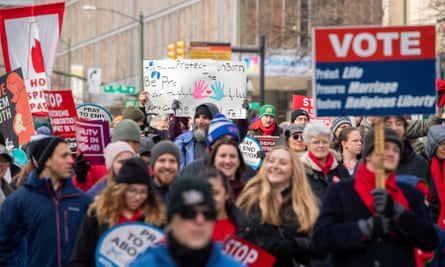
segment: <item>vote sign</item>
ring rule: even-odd
[[[272,267],[275,261],[275,257],[267,252],[247,241],[236,236],[230,236],[225,239],[223,246],[223,252],[232,257],[240,262],[244,265],[248,267]]]
[[[435,26],[427,25],[420,26],[362,27],[343,27],[315,28],[313,34],[313,41],[315,70],[313,74],[313,84],[315,99],[315,111],[317,116],[377,115],[430,114],[435,112],[436,95],[435,84]]]
[[[127,266],[136,259],[136,257],[151,247],[159,242],[164,238],[164,234],[162,230],[154,226],[138,222],[133,223],[128,223],[116,225],[105,232],[101,237],[96,248],[95,258],[96,266],[101,267],[123,267]]]

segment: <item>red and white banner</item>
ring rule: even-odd
[[[76,128],[77,113],[74,102],[73,96],[71,90],[54,90],[52,91],[45,91],[45,95],[48,106],[49,113],[48,113],[54,135],[60,136],[64,138],[75,138],[76,136],[75,128]]]
[[[47,115],[47,107],[44,96],[43,90],[51,89],[49,83],[53,67],[56,52],[57,44],[61,31],[63,19],[64,3],[49,4],[14,8],[0,9],[0,35],[6,71],[9,72],[13,69],[21,68],[26,84],[29,102],[32,114],[39,116],[43,116]]]

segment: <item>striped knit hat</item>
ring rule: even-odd
[[[208,130],[208,134],[206,138],[207,147],[211,147],[215,142],[218,139],[222,136],[226,135],[230,135],[236,138],[239,144],[240,142],[240,137],[238,129],[236,125],[230,120],[226,118],[223,114],[219,113],[218,112],[210,122]]]

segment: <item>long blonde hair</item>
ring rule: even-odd
[[[289,147],[283,146],[277,146],[272,149],[266,157],[257,175],[247,182],[236,204],[252,218],[255,206],[259,206],[261,213],[260,223],[265,223],[278,226],[282,226],[282,222],[280,216],[280,211],[285,204],[291,202],[293,211],[295,214],[300,226],[297,232],[304,232],[312,235],[312,230],[319,213],[319,201],[315,196],[307,180],[303,164],[298,157]],[[269,160],[269,156],[271,152],[277,150],[284,150],[289,154],[293,168],[291,179],[290,188],[291,192],[289,196],[280,201],[279,195],[272,188],[267,176],[267,164]]]
[[[96,216],[99,224],[107,224],[111,227],[117,224],[119,218],[122,213],[125,206],[125,193],[129,185],[125,183],[120,183],[112,182],[107,184],[104,190],[102,190],[100,194],[95,197],[94,202],[89,206],[88,215],[92,216]],[[144,223],[150,224],[161,227],[166,223],[166,209],[164,203],[159,198],[151,186],[149,188],[147,198],[143,204],[141,210],[144,216]]]

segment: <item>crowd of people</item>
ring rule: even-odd
[[[143,222],[165,230],[166,239],[141,255],[129,266],[243,266],[240,262],[223,253],[221,244],[229,235],[235,235],[259,247],[275,257],[275,267],[316,266],[445,266],[445,117],[437,114],[425,119],[414,120],[406,116],[387,116],[383,118],[384,130],[383,170],[385,187],[376,186],[376,174],[380,159],[375,148],[374,117],[335,117],[329,126],[323,122],[312,119],[305,109],[292,110],[289,122],[277,123],[275,106],[268,104],[261,106],[255,117],[230,121],[213,103],[203,103],[197,106],[193,118],[178,118],[174,114],[153,116],[144,110],[149,96],[143,92],[140,96],[141,107],[127,107],[118,121],[114,121],[111,130],[112,139],[104,151],[104,164],[92,164],[80,154],[74,156],[65,140],[48,132],[36,135],[26,147],[28,163],[19,167],[4,142],[0,137],[0,266],[95,266],[96,247],[102,234],[115,225],[131,222]],[[240,145],[246,135],[259,136],[277,136],[277,144],[264,157],[259,169],[255,170],[244,161]],[[180,104],[176,99],[171,107],[175,110]]]

